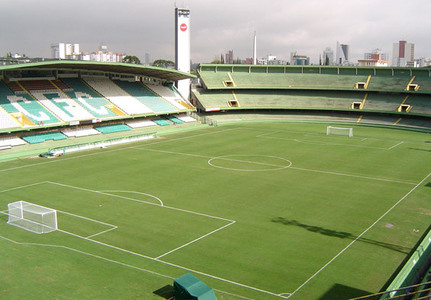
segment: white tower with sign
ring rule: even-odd
[[[191,64],[190,55],[190,10],[181,8],[175,8],[175,66],[176,70],[181,71],[186,73],[190,73],[190,62]],[[184,98],[189,99],[190,95],[190,79],[185,79],[177,82],[177,87],[179,91]]]

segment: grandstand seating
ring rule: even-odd
[[[16,122],[1,108],[0,109],[0,130],[3,129],[13,128],[20,127],[20,125]]]
[[[139,82],[135,82],[125,81],[116,80],[115,83],[129,94],[134,97],[146,106],[156,113],[168,113],[177,112],[177,108],[153,92],[146,88],[143,84]]]
[[[168,119],[174,123],[175,124],[181,124],[185,122],[181,120],[174,116],[167,116],[167,120]]]
[[[431,115],[431,95],[425,95],[421,94],[423,95],[409,95],[409,96],[406,101],[405,104],[413,106],[410,112],[415,113],[426,114]]]
[[[25,92],[19,84],[18,86],[18,83],[14,81],[10,81],[6,83],[7,87],[9,87],[10,90],[15,93],[25,93]]]
[[[136,128],[147,127],[156,126],[158,125],[154,122],[150,120],[131,120],[126,122],[126,125],[132,128]]]
[[[182,98],[178,93],[177,91],[169,87],[161,85],[157,85],[149,84],[145,86],[148,88],[168,102],[178,110],[186,110],[187,108],[180,103],[178,102],[183,99]]]
[[[157,124],[161,126],[165,126],[173,124],[171,122],[165,119],[154,119],[153,122],[155,122]]]
[[[0,147],[10,146],[11,147],[15,146],[24,145],[26,144],[26,142],[18,137],[14,136],[7,136],[5,137],[0,137]]]
[[[27,80],[23,81],[19,81],[19,85],[21,85],[25,90],[30,91],[49,91],[54,90],[57,88],[48,80]]]
[[[197,120],[192,117],[185,115],[177,115],[179,116],[175,116],[182,121],[187,123],[190,122],[197,122],[195,121]]]
[[[281,108],[310,109],[349,109],[352,102],[362,101],[363,97],[363,92],[345,92],[329,91],[324,93],[319,91],[307,91],[295,90],[291,91],[285,90],[276,91],[272,90],[236,90],[235,95],[240,108]],[[205,108],[213,108],[230,109],[229,100],[233,99],[232,92],[226,91],[215,92],[213,91],[201,91],[193,93],[199,98],[200,102],[204,104]]]
[[[207,89],[216,88],[221,88],[225,87],[225,83],[226,81],[230,81],[232,79],[228,76],[228,72],[216,72],[212,70],[210,71],[201,71],[199,75],[201,79],[205,85]]]
[[[378,112],[394,114],[388,122],[396,123],[399,118],[396,114],[431,114],[431,79],[429,70],[400,68],[321,67],[317,66],[251,66],[223,65],[210,65],[204,64],[197,69],[203,86],[192,93],[199,109],[204,111],[262,109],[279,109],[343,111],[359,110],[363,112]]]
[[[40,91],[30,90],[31,94],[42,104],[52,112],[60,119],[66,122],[80,120],[87,120],[95,117],[75,102],[75,101],[66,96],[64,93],[58,90],[48,91]]]
[[[94,89],[104,96],[111,102],[122,110],[128,115],[145,114],[152,113],[152,110],[132,96],[127,93],[112,81],[108,78],[96,77],[87,77],[83,79]]]
[[[59,123],[59,120],[50,112],[41,105],[34,99],[30,95],[22,93],[16,94],[12,92],[6,84],[2,81],[0,81],[0,104],[4,109],[8,113],[22,113],[28,118],[35,124],[42,122],[45,124]]]
[[[48,140],[63,140],[68,138],[60,132],[45,132],[47,133],[36,134],[24,136],[21,138],[23,139],[29,143],[32,144],[36,143],[40,143],[44,142]]]
[[[81,80],[77,78],[63,78],[62,80],[65,84],[71,88],[71,90],[64,90],[64,93],[68,95],[72,99],[73,99],[94,116],[98,118],[110,118],[118,116],[113,110],[109,108],[112,104],[102,96],[96,92],[88,86]]]
[[[431,81],[429,77],[417,76],[416,76],[413,82],[413,84],[418,84],[419,86],[419,91],[424,92],[431,92]]]
[[[230,75],[234,83],[236,88],[252,87],[279,88],[300,88],[323,89],[353,89],[357,82],[367,82],[367,76],[359,76],[347,75],[343,76],[323,74],[279,74],[251,73],[235,72]]]
[[[132,129],[128,126],[124,124],[111,124],[113,125],[109,125],[95,126],[94,128],[102,133],[106,134],[109,133],[113,133],[117,132],[128,131]]]
[[[363,109],[366,110],[370,110],[388,112],[396,112],[398,108],[403,101],[405,96],[401,94],[385,93],[368,93]]]
[[[411,79],[411,77],[406,77],[408,76],[403,77],[387,76],[372,76],[368,86],[368,89],[373,90],[396,91],[404,91]]]
[[[73,128],[68,128],[61,131],[63,134],[69,137],[80,137],[94,135],[101,134],[101,132],[91,127],[85,127],[79,128],[81,127],[75,128],[71,127]]]

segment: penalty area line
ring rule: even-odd
[[[214,230],[204,235],[180,246],[161,255],[155,258],[157,260],[158,260],[163,257],[174,252],[183,248],[198,241],[215,233],[232,225],[236,223],[234,220],[233,222],[232,222]]]
[[[402,141],[398,143],[386,149],[389,150],[390,150],[404,143],[404,141]]]
[[[116,264],[124,267],[143,272],[153,275],[161,277],[172,280],[176,278],[146,269],[135,266],[97,255],[66,246],[51,244],[27,243],[19,242],[5,237],[0,235],[0,239],[9,242],[13,244],[24,246],[43,247],[48,247],[62,249],[78,253],[79,254],[91,257],[110,263]],[[238,295],[217,289],[213,289],[220,293],[228,295],[233,296],[240,299],[253,300],[250,298]]]

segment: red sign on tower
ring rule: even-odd
[[[183,22],[180,26],[180,30],[184,32],[185,31],[187,30],[187,25],[184,23]]]

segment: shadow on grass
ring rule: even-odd
[[[167,285],[155,291],[153,291],[153,295],[154,294],[161,297],[165,299],[173,299],[174,295],[174,287],[171,285]]]
[[[374,245],[385,248],[402,253],[409,254],[410,248],[392,244],[373,240],[371,239],[361,237],[359,238],[351,233],[347,232],[338,231],[317,226],[310,225],[302,223],[296,220],[290,220],[283,217],[274,217],[271,221],[275,223],[280,223],[280,224],[300,227],[312,232],[337,238],[354,240],[357,239],[358,241]]]
[[[427,152],[431,152],[431,150],[427,149],[417,148],[413,148],[411,147],[408,149],[413,150],[422,151]]]
[[[371,294],[370,292],[365,291],[350,287],[340,284],[334,284],[324,295],[319,298],[319,300],[329,300],[344,299],[348,299],[360,297],[365,296]]]

